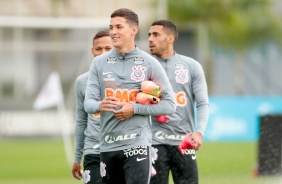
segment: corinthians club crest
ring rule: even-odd
[[[189,78],[188,75],[188,70],[184,69],[180,69],[175,71],[176,76],[175,78],[177,83],[181,83],[182,84],[187,83]]]
[[[84,170],[83,175],[82,173],[83,181],[85,184],[89,182],[91,178],[90,174],[90,170]]]
[[[101,177],[105,177],[106,175],[106,170],[105,167],[106,169],[106,164],[102,162],[100,162],[100,173]]]
[[[157,159],[158,157],[157,151],[158,153],[158,149],[153,147],[151,147],[151,153],[152,161],[154,164]]]
[[[131,79],[137,82],[144,81],[145,77],[145,73],[143,72],[147,69],[146,68],[141,66],[142,65],[137,65],[139,66],[135,66],[132,68],[133,72],[131,74]]]

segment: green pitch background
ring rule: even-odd
[[[62,141],[54,140],[2,140],[0,143],[0,184],[75,184],[83,182],[74,179],[71,174],[71,170],[67,164]],[[278,177],[254,177],[253,172],[256,165],[257,155],[257,143],[251,142],[245,143],[223,143],[207,142],[202,146],[201,151],[197,152],[197,156],[200,180],[200,184],[282,184],[282,178]],[[174,184],[171,180],[169,184]]]

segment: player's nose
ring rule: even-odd
[[[105,50],[104,48],[101,53],[102,54],[107,52],[106,48]]]

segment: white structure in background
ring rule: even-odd
[[[60,106],[64,106],[64,99],[61,85],[60,78],[59,74],[56,72],[52,72],[54,73],[51,73],[36,99],[33,106],[34,109],[39,110],[48,108],[56,106],[58,107]]]
[[[2,138],[13,136],[14,137],[27,137],[34,136],[38,137],[51,136],[61,136],[63,140],[64,146],[67,162],[71,168],[73,160],[72,159],[73,152],[71,136],[74,130],[73,126],[73,122],[72,115],[66,111],[64,101],[64,97],[61,85],[60,77],[57,72],[51,73],[36,99],[33,106],[37,111],[18,111],[8,112],[2,111],[0,114],[0,134]],[[52,107],[56,107],[58,111],[38,111]]]
[[[159,19],[166,15],[166,6],[165,1],[158,0],[159,5],[157,9],[153,4],[154,0],[140,0],[136,1],[128,0],[108,0],[104,1],[96,0],[27,0],[23,1],[17,0],[11,0],[7,1],[0,1],[0,117],[0,138],[19,137],[59,137],[63,134],[68,162],[70,157],[70,144],[69,135],[73,135],[74,131],[74,106],[75,102],[74,87],[75,79],[89,68],[92,58],[91,50],[93,37],[98,30],[108,30],[111,12],[119,8],[127,8],[131,9],[139,15],[140,29],[137,42],[139,47],[144,49],[148,47],[147,38],[147,34],[150,23],[154,20]],[[52,71],[57,71],[60,75],[60,88],[64,87],[65,100],[62,94],[52,99],[49,99],[48,104],[43,101],[44,107],[57,106],[58,111],[54,110],[32,111],[32,107],[31,102],[33,102],[37,94]],[[41,96],[35,103],[35,107],[43,108]],[[51,76],[51,78],[56,78],[56,74]],[[67,103],[68,110],[64,110]]]
[[[63,139],[66,157],[68,163],[71,168],[72,162],[72,158],[73,152],[71,134],[71,130],[70,128],[72,127],[70,123],[71,122],[67,117],[64,101],[64,97],[62,89],[60,77],[58,73],[56,72],[52,72],[49,77],[36,99],[33,106],[35,110],[40,110],[56,106],[58,111],[57,112],[60,118],[58,122],[58,126],[60,127],[61,133]]]
[[[92,57],[90,50],[92,46],[92,39],[94,34],[99,30],[108,29],[110,14],[115,10],[119,8],[129,8],[138,13],[140,20],[140,38],[147,36],[147,32],[148,24],[157,18],[157,14],[166,15],[161,12],[164,5],[160,2],[161,7],[157,12],[152,0],[130,1],[132,0],[109,0],[105,1],[95,0],[55,0],[42,0],[38,1],[30,0],[21,1],[15,0],[9,1],[0,1],[0,99],[17,99],[17,101],[34,97],[38,90],[45,80],[47,76],[51,71],[55,70],[59,72],[61,76],[63,87],[67,86],[74,82],[75,78],[89,68]],[[64,91],[68,93],[71,89]],[[146,44],[141,43],[147,47],[147,41]]]

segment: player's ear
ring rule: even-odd
[[[136,35],[138,31],[138,26],[133,26],[132,29],[132,35]]]
[[[94,48],[92,47],[91,51],[94,58]]]
[[[174,35],[170,34],[172,35],[169,35],[168,39],[169,43],[172,43],[173,44],[175,40],[175,39]]]

